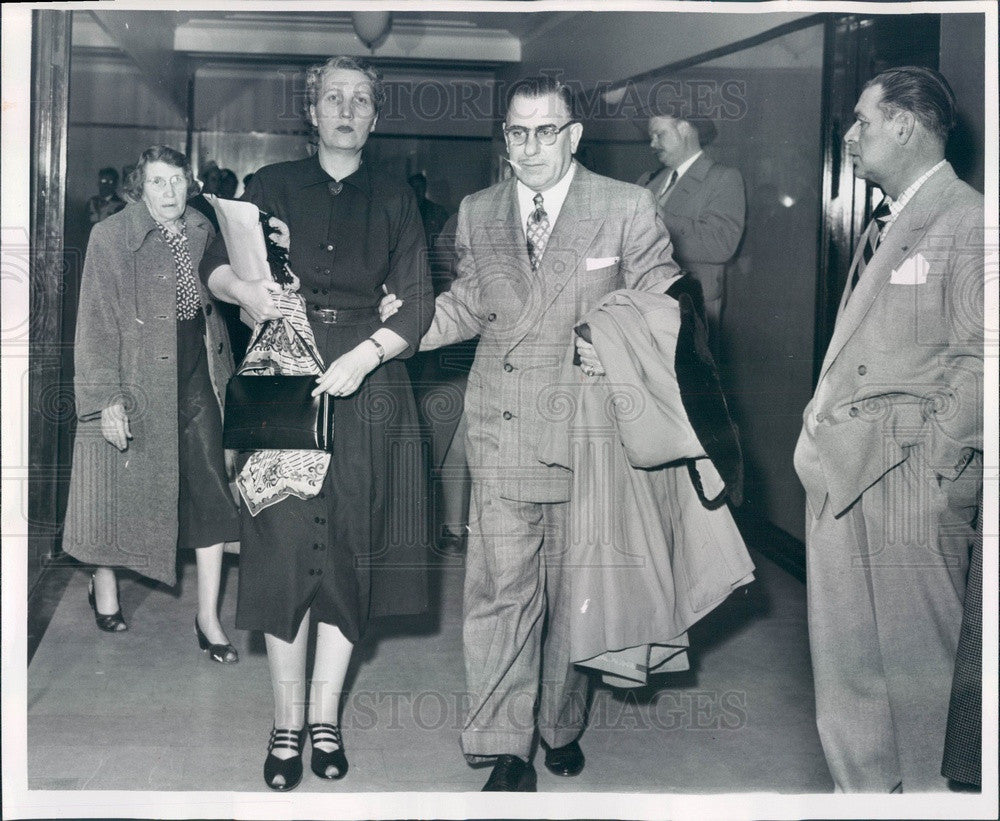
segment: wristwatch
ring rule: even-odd
[[[373,337],[370,337],[366,339],[375,346],[378,358],[378,364],[383,364],[385,357],[385,350],[381,343]]]

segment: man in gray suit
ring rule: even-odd
[[[480,335],[465,398],[468,423],[467,452],[473,481],[464,596],[464,646],[467,681],[472,700],[462,735],[463,750],[470,762],[495,762],[485,790],[534,791],[537,779],[531,761],[538,703],[538,723],[548,769],[558,775],[576,775],[585,763],[577,738],[584,730],[587,678],[570,664],[566,635],[565,597],[561,596],[561,562],[565,547],[570,479],[565,470],[540,463],[537,454],[543,420],[560,409],[540,406],[539,396],[555,382],[574,338],[574,325],[609,292],[626,287],[663,292],[680,272],[672,258],[672,247],[648,191],[591,173],[572,159],[584,127],[572,117],[572,98],[567,88],[549,77],[520,80],[509,94],[504,131],[513,177],[468,197],[461,204],[457,229],[457,275],[450,290],[437,296],[435,318],[420,347],[427,350]],[[585,379],[604,373],[590,345],[578,343]]]
[[[745,195],[743,178],[738,170],[715,162],[702,151],[715,135],[715,126],[710,120],[681,118],[670,116],[651,116],[648,123],[651,146],[664,167],[657,171],[644,175],[637,181],[654,193],[659,213],[674,244],[676,262],[699,281],[702,287],[713,352],[719,353],[721,315],[723,306],[725,266],[735,254],[744,231],[745,211]]]
[[[795,466],[807,494],[806,530],[808,615],[819,735],[838,791],[922,791],[946,789],[940,768],[969,561],[982,494],[984,198],[958,178],[944,156],[945,141],[955,122],[955,97],[942,75],[925,68],[905,67],[885,71],[867,84],[855,108],[855,122],[844,137],[857,175],[877,185],[884,193],[852,261],[834,329],[796,449]]]

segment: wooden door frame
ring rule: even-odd
[[[65,474],[69,464],[66,427],[72,412],[72,398],[63,378],[63,355],[71,340],[62,339],[64,276],[64,224],[72,12],[59,10],[37,10],[32,13],[32,113],[30,179],[29,362],[28,392],[29,474],[28,513],[29,587],[39,578],[45,562],[57,550],[60,528],[60,487],[65,485]]]

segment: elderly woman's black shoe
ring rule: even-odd
[[[93,611],[96,624],[100,630],[113,633],[126,631],[128,628],[120,608],[114,614],[102,614],[98,612],[96,602],[94,587],[94,579],[92,575],[90,580],[88,594],[88,601]]]
[[[304,740],[304,729],[297,730],[272,728],[268,748],[268,755],[264,764],[264,779],[270,789],[283,792],[293,790],[300,782],[303,772],[301,752]],[[287,749],[294,750],[295,754],[287,758],[279,758],[272,753],[276,749]]]
[[[318,777],[333,780],[342,778],[346,775],[348,768],[348,762],[343,747],[343,742],[339,727],[331,723],[317,723],[309,725],[309,732],[312,746],[311,761],[311,769]],[[321,750],[316,745],[320,743],[336,744],[336,749],[329,751]]]

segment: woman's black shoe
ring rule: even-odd
[[[98,613],[94,588],[94,579],[92,574],[89,585],[88,596],[89,603],[94,613],[96,625],[103,631],[113,633],[126,631],[128,628],[120,608],[115,613],[108,615]]]
[[[348,762],[343,747],[342,737],[338,726],[331,723],[318,723],[308,725],[312,747],[311,762],[311,769],[318,777],[326,779],[340,779],[346,775],[348,768]],[[336,749],[328,751],[317,748],[317,743],[328,743],[337,745]]]
[[[211,644],[201,629],[196,615],[195,622],[195,629],[196,635],[200,649],[207,651],[211,659],[217,662],[226,664],[239,662],[239,657],[235,647],[231,644]]]
[[[290,791],[299,784],[303,771],[301,753],[304,740],[304,729],[298,730],[272,728],[268,746],[268,755],[264,764],[264,778],[269,788],[278,791]],[[273,750],[278,748],[294,750],[296,754],[288,758],[279,758],[273,754]]]

